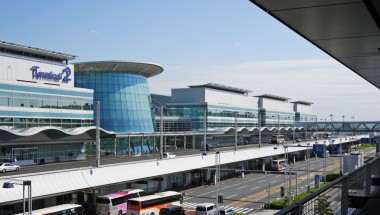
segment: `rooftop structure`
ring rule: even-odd
[[[272,99],[286,102],[290,100],[290,98],[278,96],[270,94],[262,94],[264,95],[255,96],[255,97]]]
[[[103,71],[117,72],[130,73],[139,74],[144,76],[148,78],[151,77],[155,76],[163,72],[163,68],[159,65],[150,63],[135,62],[125,61],[95,61],[93,62],[89,62],[75,63],[75,71],[78,72],[84,72],[88,71],[95,72],[105,72]]]
[[[76,58],[77,56],[71,54],[67,54],[59,52],[42,49],[15,43],[4,41],[0,41],[0,52],[5,53],[33,58],[51,61],[58,62],[63,62],[68,63],[68,60],[72,60]]]
[[[199,85],[187,86],[190,88],[196,88],[203,87],[207,88],[220,90],[225,91],[241,94],[248,95],[248,93],[251,93],[252,91],[240,88],[238,88],[230,86],[220,84],[212,83],[207,83],[209,84]]]
[[[301,101],[289,102],[292,103],[300,104],[307,105],[311,105],[314,103],[306,101],[299,100]]]

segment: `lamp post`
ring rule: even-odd
[[[204,144],[203,145],[203,155],[206,155],[207,154],[206,149],[206,141],[207,125],[207,108],[204,109],[203,124],[204,129],[203,140]]]
[[[161,106],[160,109],[160,154],[159,158],[162,159],[163,157],[163,110],[164,106]]]
[[[293,144],[295,144],[295,116],[293,116]]]
[[[345,115],[342,115],[342,121],[344,122]]]
[[[355,120],[354,122],[355,117],[354,116],[350,117],[353,119],[353,134],[355,137],[355,123],[354,125]]]
[[[278,115],[278,137],[280,134],[280,116],[278,113],[277,117]]]
[[[307,143],[307,192],[311,191],[310,190],[310,163],[309,159],[310,159],[309,149],[310,143]]]
[[[306,125],[305,136],[305,140],[309,139],[308,138],[308,126],[307,121],[308,123],[307,118],[306,116]]]
[[[259,127],[259,148],[261,148],[261,117],[260,108],[258,112]]]
[[[333,120],[333,114],[330,114],[331,119],[331,123]]]
[[[96,101],[96,167],[99,167],[100,165],[100,129],[99,131],[100,125],[100,102],[98,101]]]
[[[238,143],[237,134],[237,116],[238,112],[236,110],[235,113],[235,152],[237,149],[237,141]]]
[[[32,194],[31,181],[29,180],[20,181],[22,180],[11,179],[17,181],[21,182],[23,183],[18,183],[6,182],[3,184],[3,188],[9,189],[10,188],[14,188],[14,184],[18,185],[22,185],[23,187],[23,215],[25,215],[26,208],[25,193],[25,186],[29,187],[28,188],[28,215],[32,215]]]

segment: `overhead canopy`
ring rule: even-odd
[[[252,2],[309,41],[375,86],[380,89],[380,5],[380,1],[376,0],[278,0],[250,0]]]

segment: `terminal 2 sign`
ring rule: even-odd
[[[54,73],[51,71],[41,71],[38,66],[34,66],[31,68],[32,72],[32,77],[33,79],[42,80],[48,80],[57,82],[61,81],[66,83],[72,80],[70,78],[71,73],[71,69],[69,67],[65,67],[60,73]]]

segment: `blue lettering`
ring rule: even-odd
[[[62,82],[67,82],[72,80],[69,77],[71,73],[71,69],[68,67],[67,67],[60,73],[56,74],[51,71],[49,72],[44,72],[39,70],[40,67],[36,66],[32,66],[31,71],[32,69],[32,78],[37,79],[45,79],[49,80],[58,81],[62,80]],[[67,74],[62,78],[63,74],[63,73]]]

